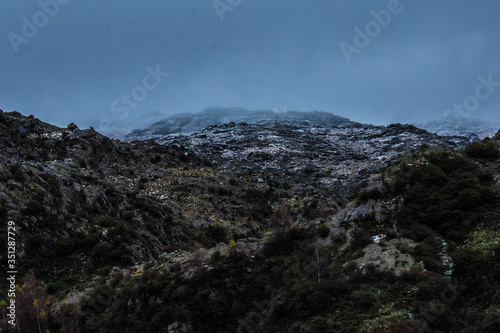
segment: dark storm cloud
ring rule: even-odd
[[[167,114],[182,112],[195,112],[211,106],[238,106],[250,109],[326,110],[359,121],[376,123],[409,122],[440,118],[449,109],[475,93],[479,75],[499,82],[500,28],[499,20],[500,8],[495,0],[476,2],[469,1],[403,0],[374,1],[222,0],[218,2],[196,0],[144,1],[52,0],[32,1],[8,0],[3,2],[0,17],[0,107],[6,110],[16,109],[26,114],[32,113],[44,120],[61,125],[74,121],[85,127],[90,125],[109,133],[144,125]],[[467,115],[474,117],[492,119],[496,118],[500,92],[494,91]],[[23,31],[26,20],[39,25],[35,36],[24,38]],[[370,34],[368,44],[355,47],[358,30]],[[146,77],[158,68],[163,73],[170,73],[159,81]],[[341,46],[348,44],[358,49],[347,58]],[[382,15],[393,8],[390,19]],[[14,39],[12,33],[26,40]],[[382,20],[377,29],[376,17]],[[43,20],[48,7],[47,22]]]

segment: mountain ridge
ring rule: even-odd
[[[414,123],[415,126],[426,130],[432,133],[435,133],[442,136],[462,136],[467,138],[472,141],[478,141],[488,137],[492,138],[500,127],[500,123],[496,123],[489,121],[464,117],[450,117],[439,120],[436,120],[423,123]]]
[[[252,111],[240,108],[225,108],[218,107],[214,108],[208,108],[198,113],[182,113],[173,115],[151,125],[147,128],[142,130],[135,129],[124,138],[128,141],[147,138],[152,138],[156,136],[180,133],[186,133],[197,132],[208,126],[225,124],[233,122],[236,123],[248,123],[252,124],[262,122],[271,121],[288,122],[294,124],[304,124],[330,126],[339,126],[354,125],[356,123],[346,118],[322,111],[311,111],[307,112],[289,111],[258,110]]]
[[[441,137],[411,125],[395,124],[387,126],[360,125],[330,127],[274,121],[212,125],[190,135],[177,133],[140,141],[124,142],[107,138],[92,129],[82,130],[72,123],[63,129],[14,112],[0,112],[0,221],[16,223],[18,257],[18,317],[21,333],[44,330],[74,332],[227,332],[238,331],[283,332],[417,332],[421,331],[494,332],[500,328],[499,271],[496,255],[500,242],[500,136],[471,143],[463,137]],[[1,331],[14,332],[5,322],[0,320]],[[8,290],[5,279],[0,288],[2,296]],[[6,302],[0,302],[0,308],[6,310]]]

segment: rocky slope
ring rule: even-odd
[[[181,134],[156,137],[155,141],[163,145],[179,144],[191,150],[196,154],[208,160],[215,166],[233,174],[248,173],[264,173],[269,177],[289,179],[302,190],[301,195],[310,195],[320,189],[329,192],[332,197],[347,198],[355,192],[383,167],[400,155],[423,145],[438,145],[454,148],[463,148],[470,142],[462,137],[440,137],[410,125],[395,124],[386,127],[356,124],[341,127],[323,126],[299,126],[280,121],[271,121],[258,124],[234,123],[210,126],[199,132],[188,135]]]
[[[169,233],[171,228],[181,228],[186,235],[190,234],[189,227],[178,225],[177,213],[180,208],[174,205],[167,206],[140,192],[148,180],[159,177],[169,170],[188,170],[209,165],[189,151],[178,146],[165,147],[151,142],[142,142],[135,144],[126,144],[106,138],[93,130],[80,130],[73,123],[66,128],[60,128],[46,124],[33,117],[25,117],[17,113],[2,113],[0,115],[0,177],[2,181],[0,188],[0,199],[3,224],[10,220],[19,224],[21,231],[18,241],[18,253],[27,267],[32,265],[61,277],[68,268],[63,260],[50,263],[50,267],[39,266],[41,262],[49,262],[55,251],[64,257],[78,256],[82,250],[92,250],[92,246],[101,245],[116,259],[122,258],[126,262],[149,260],[157,256],[164,247],[185,242]],[[125,235],[120,235],[133,220],[139,233],[133,242],[127,244],[119,239]],[[143,226],[159,219],[169,222],[153,232],[142,232]],[[79,259],[78,270],[87,271],[91,253],[87,251],[86,256]],[[118,233],[117,244],[104,246],[109,239],[108,231],[114,228]],[[120,223],[122,218],[128,223]]]
[[[426,130],[432,133],[435,133],[442,136],[461,136],[467,138],[471,141],[476,141],[481,140],[487,137],[493,137],[500,126],[500,123],[490,122],[478,119],[475,119],[457,116],[455,117],[451,116],[446,119],[415,124],[415,126]]]
[[[196,133],[161,135],[152,140],[125,142],[109,139],[92,130],[79,130],[73,123],[62,129],[15,112],[0,113],[0,219],[4,227],[9,220],[17,225],[18,273],[18,317],[21,333],[47,329],[53,332],[363,332],[496,332],[500,327],[500,264],[496,255],[500,249],[500,131],[495,138],[469,144],[463,137],[440,137],[410,125],[372,126],[348,123],[340,127],[270,121],[209,126]],[[2,331],[14,331],[3,319]],[[1,296],[0,307],[6,309],[6,296]],[[7,295],[5,281],[0,290],[2,295]],[[2,266],[6,263],[3,249]]]
[[[208,126],[215,125],[221,125],[231,123],[243,123],[254,124],[269,121],[277,121],[288,124],[295,125],[345,126],[356,124],[346,118],[334,115],[330,113],[317,111],[306,112],[288,111],[280,112],[268,110],[250,111],[239,108],[210,108],[198,113],[186,113],[173,115],[161,121],[155,123],[143,130],[135,130],[125,137],[128,140],[142,140],[174,133],[190,133],[200,131]]]

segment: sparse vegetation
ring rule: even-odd
[[[87,130],[53,128],[38,122],[24,126],[34,132],[32,142],[10,131],[0,132],[29,152],[44,148],[46,153],[23,159],[16,147],[5,150],[0,170],[4,181],[0,185],[0,218],[15,220],[18,230],[19,275],[20,332],[160,332],[164,331],[213,332],[253,331],[260,332],[347,332],[496,331],[500,321],[500,270],[497,258],[500,248],[498,178],[500,166],[488,140],[459,151],[444,148],[424,147],[403,155],[387,167],[374,186],[358,193],[340,194],[314,180],[322,172],[313,164],[300,176],[235,167],[225,169],[213,166],[180,146],[161,146],[151,142],[124,143],[111,141]],[[0,126],[8,127],[13,121],[36,121],[18,115],[14,117],[0,113]],[[255,159],[271,161],[272,155],[255,153]],[[395,266],[404,264],[408,257],[412,259],[405,269]],[[1,331],[10,332],[3,318]],[[8,300],[3,299],[0,308],[5,310]],[[0,292],[6,296],[4,280]]]

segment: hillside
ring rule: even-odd
[[[203,130],[206,126],[221,125],[232,123],[245,123],[252,124],[275,121],[295,125],[343,126],[356,124],[346,118],[342,117],[326,112],[317,111],[305,112],[289,111],[281,112],[266,110],[249,111],[241,108],[222,108],[210,108],[198,113],[185,113],[172,115],[161,121],[157,122],[142,130],[135,130],[126,136],[127,140],[147,139],[170,134],[182,133],[186,134]]]
[[[16,224],[18,265],[17,318],[20,332],[194,332],[497,332],[500,328],[500,262],[496,254],[500,249],[500,135],[470,144],[463,137],[440,137],[410,125],[372,126],[346,122],[341,126],[270,120],[257,123],[231,123],[206,127],[188,135],[180,133],[154,136],[155,140],[124,142],[107,138],[91,129],[81,130],[73,124],[61,129],[15,112],[0,112],[0,219],[5,227],[10,220]],[[2,307],[6,309],[7,281],[1,285]],[[0,327],[6,332],[19,331],[9,329],[5,316]],[[6,247],[2,253],[2,265],[6,265]]]
[[[487,137],[493,137],[500,127],[500,123],[496,122],[491,122],[483,120],[457,116],[457,117],[449,116],[451,117],[436,121],[431,121],[424,123],[413,124],[418,127],[426,130],[432,133],[435,133],[442,136],[462,136],[468,138],[472,141],[483,139]]]

